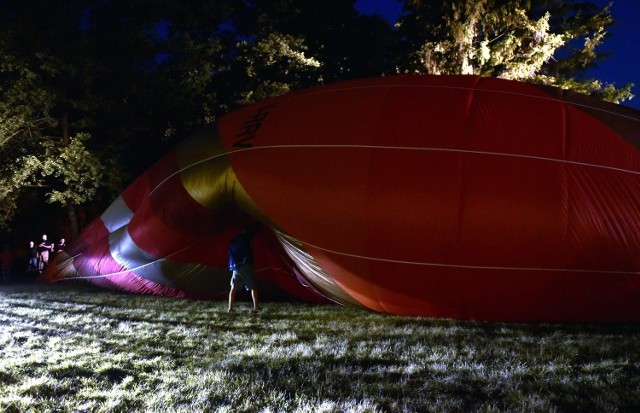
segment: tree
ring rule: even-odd
[[[82,41],[81,28],[82,11],[86,4],[79,0],[61,3],[42,1],[27,2],[7,1],[0,7],[1,35],[3,40],[0,44],[0,156],[3,160],[0,172],[0,225],[6,227],[15,212],[20,195],[34,187],[47,188],[47,201],[59,204],[68,210],[70,236],[78,234],[77,206],[92,199],[98,189],[110,180],[104,178],[101,160],[86,144],[92,135],[85,131],[91,123],[91,114],[94,104],[88,86],[95,68],[87,57],[86,43]]]
[[[306,55],[320,63],[319,73],[320,82],[325,83],[348,79],[382,75],[393,70],[396,64],[394,47],[397,38],[392,27],[380,16],[362,16],[355,10],[355,0],[327,0],[320,2],[311,2],[307,0],[253,0],[251,9],[244,15],[248,17],[241,24],[242,29],[260,27],[257,32],[262,37],[274,32],[292,36],[304,42]]]
[[[78,229],[75,207],[92,199],[98,188],[105,182],[101,160],[86,148],[85,143],[91,136],[86,133],[70,134],[67,113],[57,120],[49,110],[54,104],[35,73],[26,66],[20,66],[14,82],[5,82],[0,89],[0,93],[4,98],[0,103],[0,156],[2,166],[0,170],[0,226],[6,227],[16,210],[18,197],[28,188],[41,187],[49,189],[48,202],[57,203],[68,209],[70,235],[77,235]],[[11,73],[6,62],[1,62],[2,74]]]
[[[210,122],[233,107],[271,95],[317,83],[309,73],[320,65],[303,55],[306,47],[299,37],[264,31],[239,32],[233,25],[247,9],[242,1],[194,1],[188,9],[179,1],[165,0],[161,9],[154,1],[35,0],[28,2],[8,0],[0,4],[0,157],[4,161],[0,167],[0,225],[8,225],[16,209],[20,196],[37,188],[46,189],[48,201],[62,205],[68,210],[71,236],[77,232],[76,206],[92,200],[101,187],[118,187],[119,167],[106,172],[104,166],[119,155],[132,176],[136,176],[177,141],[202,124]]]
[[[473,74],[519,80],[560,87],[598,96],[604,99],[617,102],[632,98],[630,84],[618,89],[613,86],[591,79],[583,79],[583,74],[603,56],[595,50],[606,38],[606,30],[613,22],[608,6],[601,9],[588,2],[543,0],[462,0],[446,1],[407,0],[399,27],[409,58],[401,67],[402,71],[439,74]]]
[[[169,83],[183,85],[186,89],[197,90],[199,105],[202,116],[209,121],[237,107],[267,97],[338,80],[356,77],[381,75],[395,66],[391,63],[393,30],[381,17],[359,16],[354,7],[354,1],[335,0],[322,2],[310,2],[306,0],[251,0],[240,2],[194,2],[188,10],[180,10],[167,17],[169,30],[166,41],[169,57],[162,67],[173,81]]]

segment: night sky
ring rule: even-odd
[[[612,54],[609,58],[600,62],[598,67],[590,71],[589,75],[602,81],[620,86],[630,83],[634,83],[633,93],[637,96],[624,104],[640,110],[640,30],[637,26],[640,20],[640,0],[613,0],[612,13],[616,23],[610,28],[610,36],[602,45],[600,51]],[[364,13],[379,13],[394,23],[401,10],[401,5],[394,0],[357,0],[356,7]],[[590,0],[597,4],[603,6],[609,3],[609,0]]]

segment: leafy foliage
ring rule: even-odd
[[[603,56],[595,50],[605,39],[607,27],[613,24],[609,5],[601,10],[590,3],[576,2],[558,2],[542,0],[471,0],[437,1],[410,0],[405,3],[405,12],[400,23],[400,30],[404,39],[412,39],[408,44],[411,48],[407,54],[409,58],[402,67],[403,71],[436,74],[472,74],[497,77],[555,86],[597,96],[610,101],[619,102],[632,98],[632,83],[620,88],[591,79],[584,80],[579,78]]]
[[[75,136],[68,145],[58,145],[51,141],[46,141],[41,145],[44,152],[41,157],[30,155],[25,157],[17,162],[22,166],[19,181],[37,186],[48,180],[53,180],[49,197],[49,202],[58,202],[65,206],[70,204],[75,205],[91,200],[95,195],[103,176],[103,170],[99,159],[86,149],[83,142],[91,137],[87,134],[80,134]]]
[[[280,95],[303,87],[310,82],[319,83],[320,78],[319,69],[321,65],[318,60],[305,56],[306,47],[304,43],[304,39],[278,33],[270,33],[264,38],[251,44],[245,40],[238,44],[239,52],[239,65],[245,68],[247,80],[252,80],[251,85],[243,94],[244,96],[239,100],[239,104],[247,104],[262,100],[268,97]]]

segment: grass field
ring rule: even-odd
[[[382,315],[330,305],[317,306],[294,303],[267,303],[258,314],[251,313],[249,303],[240,303],[235,313],[227,313],[225,303],[183,300],[123,294],[61,284],[0,286],[0,412],[117,412],[302,411],[306,412],[487,411],[640,411],[640,325],[595,326],[585,325],[509,324],[411,318]]]

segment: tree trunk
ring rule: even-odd
[[[66,205],[67,211],[67,215],[69,222],[70,237],[73,239],[77,237],[79,233],[79,226],[78,217],[76,211],[76,206],[71,204]],[[69,114],[65,113],[61,121],[60,125],[61,129],[62,145],[67,146],[70,144],[70,136],[68,115]]]
[[[70,233],[69,236],[72,239],[76,239],[79,234],[79,228],[78,217],[76,211],[76,206],[69,204],[67,207],[67,217],[68,215]]]
[[[69,128],[68,113],[65,113],[60,123],[61,132],[62,140],[62,144],[67,147],[70,143],[70,135]]]

